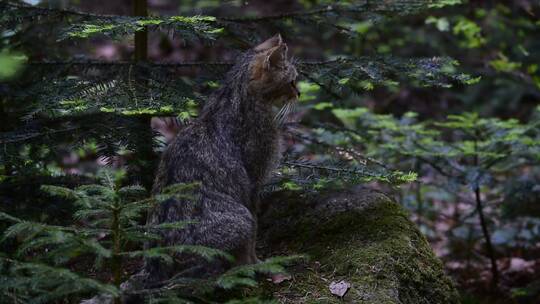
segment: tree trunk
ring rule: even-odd
[[[132,176],[138,176],[140,180],[135,181],[141,183],[147,190],[151,190],[153,182],[154,170],[156,166],[157,157],[153,150],[153,132],[151,128],[151,115],[142,115],[134,119],[135,126],[133,130],[139,137],[134,159],[138,162],[135,164],[136,172],[133,172]],[[148,31],[146,27],[141,31],[137,31],[135,34],[134,61],[136,64],[148,61]],[[148,0],[135,0],[133,10],[135,16],[148,17]],[[137,96],[146,96],[147,79],[135,79],[138,91],[134,97],[136,102]],[[142,73],[134,73],[138,76]]]
[[[481,199],[479,186],[475,190],[476,207],[478,214],[483,234],[486,244],[486,252],[490,259],[492,276],[491,287],[494,291],[497,289],[499,278],[499,273],[494,250],[491,241],[491,237],[487,225],[483,209],[483,205]]]
[[[148,32],[146,28],[141,31],[137,31],[135,34],[135,45],[134,58],[136,62],[147,61],[148,57]],[[134,0],[134,16],[148,17],[148,5],[147,0]]]

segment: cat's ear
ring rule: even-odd
[[[287,57],[287,49],[288,51],[287,44],[283,43],[279,45],[272,48],[266,52],[265,56],[264,67],[268,69],[270,66],[279,67],[284,65],[282,64],[286,61]]]
[[[258,52],[267,50],[280,45],[283,43],[281,35],[279,33],[277,34],[271,38],[268,39],[260,44],[253,49]]]

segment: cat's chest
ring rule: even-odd
[[[279,149],[280,138],[279,131],[275,127],[271,126],[253,126],[247,130],[248,135],[240,144],[244,146],[247,154],[252,154],[256,157],[264,157],[262,158],[272,157]]]
[[[248,128],[244,130],[245,137],[241,139],[239,143],[242,147],[244,164],[251,177],[259,181],[264,180],[273,169],[279,158],[280,144],[280,133],[277,128],[273,125],[273,121],[265,123],[264,121],[260,121],[256,124],[253,124]]]

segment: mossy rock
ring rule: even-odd
[[[298,267],[291,269],[292,279],[279,284],[265,283],[253,292],[257,295],[276,298],[282,303],[412,303],[416,304],[459,303],[458,295],[452,282],[444,273],[442,265],[417,227],[408,219],[407,214],[398,204],[382,193],[367,189],[360,189],[325,195],[318,198],[308,198],[297,192],[279,192],[265,199],[263,206],[267,206],[266,210],[259,219],[259,228],[260,250],[265,256],[303,254],[309,257],[308,261]],[[342,299],[330,293],[329,286],[331,282],[337,282],[343,280],[352,285]]]

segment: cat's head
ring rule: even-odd
[[[248,91],[252,94],[260,94],[266,100],[273,103],[296,101],[300,94],[296,84],[296,79],[298,74],[292,62],[287,56],[287,46],[283,41],[281,35],[278,34],[273,37],[265,41],[253,48],[250,52]]]

